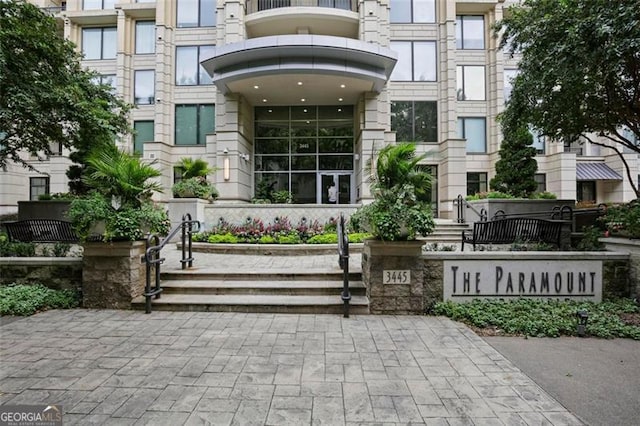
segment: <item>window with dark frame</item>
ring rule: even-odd
[[[175,145],[206,145],[206,135],[211,134],[215,132],[215,105],[211,104],[187,104],[185,105],[176,105],[175,110]]]
[[[438,142],[438,126],[437,101],[391,101],[391,130],[396,132],[396,141],[401,142]]]
[[[435,23],[435,13],[436,9],[435,0],[390,0],[390,23]]]
[[[30,177],[29,188],[30,186],[30,200],[34,201],[37,200],[40,195],[46,194],[50,193],[50,177]]]
[[[200,64],[202,60],[212,55],[215,48],[213,45],[202,45],[200,46],[180,46],[176,47],[176,64],[175,84],[179,86],[190,85],[209,85],[213,84],[210,76]]]
[[[467,101],[484,100],[486,99],[485,78],[485,66],[469,65],[457,66],[457,101]]]
[[[487,149],[486,132],[486,119],[483,117],[460,117],[458,120],[458,136],[461,138],[466,139],[466,153],[486,153]]]
[[[82,28],[82,52],[85,60],[96,60],[115,59],[117,51],[116,44],[116,27],[101,27],[97,28]]]
[[[175,184],[183,180],[183,178],[184,168],[180,166],[174,166],[173,169],[173,184]]]
[[[487,192],[487,172],[467,172],[467,195],[474,195],[483,192]]]
[[[216,0],[177,0],[177,27],[180,28],[205,27],[216,27],[217,11],[216,9],[217,5]]]
[[[546,174],[545,174],[538,173],[534,175],[534,180],[536,181],[537,185],[535,192],[538,193],[546,192]]]
[[[480,15],[458,15],[456,18],[456,49],[473,50],[485,49],[485,35],[484,16]]]
[[[433,82],[437,81],[437,64],[436,41],[390,41],[390,48],[398,53],[398,61],[390,77],[390,81],[418,81]]]

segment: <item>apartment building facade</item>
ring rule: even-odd
[[[433,173],[432,197],[434,214],[445,219],[454,216],[453,200],[458,196],[487,190],[495,169],[501,137],[496,119],[508,98],[511,78],[517,73],[517,61],[501,51],[490,27],[506,13],[510,1],[498,0],[255,0],[31,0],[57,18],[61,33],[79,46],[86,67],[96,70],[125,100],[137,106],[130,115],[134,134],[122,137],[118,145],[158,164],[165,192],[157,198],[163,202],[171,198],[170,187],[181,176],[176,166],[182,157],[204,158],[217,170],[210,178],[221,193],[217,203],[248,203],[265,188],[291,191],[296,203],[315,205],[329,203],[327,188],[335,181],[338,189],[338,204],[356,205],[370,200],[367,165],[381,147],[399,141],[415,141],[420,152],[428,154],[423,165]],[[584,143],[565,146],[536,138],[539,189],[555,193],[561,198],[600,202],[622,202],[635,198],[622,162],[613,151]],[[18,200],[36,198],[42,192],[66,192],[67,151],[51,157],[30,159],[41,174],[12,166],[1,173],[0,213],[14,211]],[[638,154],[625,153],[635,179],[639,174]]]

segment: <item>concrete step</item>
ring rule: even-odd
[[[331,296],[287,296],[279,295],[275,296],[255,295],[207,295],[167,294],[158,299],[152,299],[152,310],[199,311],[279,313],[339,314],[343,312],[343,302],[339,295]],[[369,314],[368,298],[362,296],[353,296],[350,305],[350,314]],[[144,309],[146,299],[141,295],[132,301],[132,306],[136,309]]]
[[[200,270],[193,268],[185,270],[171,270],[161,273],[161,281],[186,280],[230,281],[249,281],[253,282],[266,281],[328,281],[342,282],[343,278],[343,273],[338,268],[334,271],[295,270],[295,263],[291,269],[283,270],[273,270],[233,272],[225,271],[220,272]],[[361,271],[355,271],[349,273],[349,281],[361,281],[362,277]]]
[[[330,295],[340,295],[344,284],[340,281],[251,281],[245,280],[241,281],[197,280],[168,280],[162,282],[163,296],[169,294],[244,295]],[[361,281],[350,281],[349,286],[352,295],[365,295],[365,287]]]

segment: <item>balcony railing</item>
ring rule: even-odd
[[[55,16],[57,14],[66,10],[66,3],[61,6],[45,7],[44,7],[40,9],[51,16]]]
[[[273,9],[289,7],[320,7],[338,9],[356,12],[358,5],[357,0],[248,0],[247,14]]]

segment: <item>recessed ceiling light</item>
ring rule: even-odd
[[[341,84],[340,86],[341,88],[345,88],[347,86],[345,84]]]
[[[306,124],[310,124],[310,121],[308,120],[307,119]]]
[[[301,98],[301,102],[305,102],[307,100],[305,98]]]
[[[343,101],[343,98],[338,98],[338,101],[341,102]]]
[[[259,86],[258,85],[254,85],[253,88],[255,89],[259,89]]]
[[[268,112],[271,113],[274,111],[271,109],[269,109]]]
[[[303,82],[302,81],[298,81],[297,84],[298,86],[302,86],[303,84]]]
[[[342,112],[342,109],[340,108],[339,107],[337,111],[339,112]]]
[[[265,103],[267,102],[267,99],[263,99],[262,102]]]
[[[303,112],[306,113],[309,111],[305,108],[304,110],[303,108]]]

